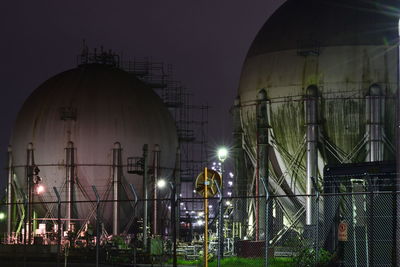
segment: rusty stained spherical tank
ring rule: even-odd
[[[33,144],[35,164],[40,168],[40,175],[46,191],[40,198],[35,197],[35,201],[56,201],[53,186],[60,190],[62,200],[66,200],[66,148],[73,143],[76,180],[73,199],[79,201],[96,199],[91,186],[96,186],[102,200],[111,199],[113,193],[112,180],[113,148],[122,146],[122,176],[119,191],[120,199],[134,198],[130,192],[129,184],[134,184],[139,197],[143,197],[143,179],[141,175],[127,174],[127,157],[141,157],[143,153],[143,145],[148,143],[149,153],[149,165],[153,165],[152,161],[154,146],[159,143],[161,151],[160,164],[162,168],[161,176],[167,176],[171,174],[175,164],[175,155],[178,144],[175,123],[168,110],[153,90],[137,79],[134,75],[106,65],[88,64],[61,73],[51,78],[38,87],[26,101],[18,114],[11,140],[17,185],[26,193],[26,181],[27,147],[29,142]],[[93,203],[73,204],[72,218],[85,219],[94,211]],[[121,232],[133,213],[131,205],[127,202],[121,203]],[[101,212],[106,228],[110,230],[112,214],[112,204],[105,204]],[[57,215],[55,206],[46,204],[41,206],[52,211],[51,215],[42,211],[39,216],[53,216]],[[62,216],[65,216],[65,209],[63,204]],[[138,210],[136,216],[140,217]]]
[[[305,193],[306,145],[305,147],[306,125],[304,97],[309,87],[317,88],[319,140],[318,147],[318,171],[321,176],[326,163],[353,162],[364,162],[368,154],[365,137],[368,120],[367,117],[366,96],[375,93],[378,86],[384,104],[381,111],[384,132],[383,159],[394,159],[395,103],[395,93],[397,88],[398,56],[397,44],[398,16],[393,10],[397,2],[391,1],[374,1],[340,0],[336,1],[314,0],[289,0],[282,5],[267,21],[258,33],[249,50],[243,66],[238,92],[241,104],[241,119],[246,152],[250,159],[255,159],[257,134],[256,121],[256,103],[257,95],[261,89],[265,89],[270,102],[269,111],[269,121],[271,132],[270,142],[273,146],[271,175],[277,180],[274,184],[276,192],[289,194],[296,193]],[[256,163],[252,160],[254,168]]]

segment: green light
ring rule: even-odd
[[[0,213],[0,220],[4,220],[6,216],[5,213],[1,212]]]

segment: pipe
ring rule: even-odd
[[[143,247],[145,252],[147,252],[147,235],[148,215],[148,144],[144,144],[143,149],[143,159],[144,163],[143,178],[143,191],[144,197],[143,195],[144,202],[143,223]]]
[[[7,204],[8,202],[7,209],[7,243],[10,244],[11,242],[11,237],[12,211],[12,204],[11,206],[12,200],[12,189],[13,169],[13,168],[12,147],[8,145],[8,175],[7,194]]]
[[[119,142],[115,142],[114,144],[113,155],[113,235],[115,236],[119,234],[119,188],[121,173],[121,164],[122,166],[121,151],[122,151],[121,146]]]
[[[257,98],[258,103],[257,108],[257,129],[258,135],[257,142],[257,146],[258,176],[256,182],[257,186],[256,213],[256,241],[259,238],[265,227],[265,221],[260,218],[267,218],[268,214],[264,214],[265,208],[266,203],[259,200],[259,180],[263,180],[267,182],[267,190],[268,188],[268,177],[269,173],[268,164],[268,126],[268,103],[266,91],[263,89],[259,91]]]
[[[33,201],[33,179],[34,159],[34,155],[33,144],[29,142],[27,149],[27,161],[26,170],[27,184],[28,202],[27,209],[28,207],[27,217],[28,221],[28,225],[23,226],[26,228],[25,230],[27,237],[27,243],[31,245],[32,225],[32,219],[33,209],[32,205]]]
[[[154,152],[153,150],[154,155],[153,159],[154,175],[154,189],[153,208],[153,225],[152,223],[153,228],[152,231],[154,235],[155,235],[159,234],[157,224],[158,224],[157,219],[158,207],[157,190],[158,192],[157,183],[159,178],[159,174],[160,154],[160,147],[157,143],[154,147]]]
[[[384,109],[385,105],[384,100],[384,95],[381,89],[378,84],[373,84],[369,89],[369,95],[366,96],[366,103],[367,115],[366,122],[367,120],[368,146],[368,150],[367,161],[371,162],[376,161],[382,161],[384,148],[383,143],[383,129],[382,124],[384,120]]]
[[[71,231],[71,224],[73,200],[74,186],[74,176],[75,178],[74,171],[74,146],[73,142],[69,141],[67,144],[66,151],[66,229],[67,231]]]
[[[306,122],[307,130],[306,134],[307,154],[307,166],[306,189],[306,194],[309,195],[313,194],[312,176],[317,180],[317,145],[318,139],[317,108],[317,104],[318,90],[316,86],[312,85],[307,88],[307,94],[305,100]],[[312,225],[313,221],[312,214],[313,209],[312,200],[312,196],[307,196],[305,210],[306,208],[306,225]]]

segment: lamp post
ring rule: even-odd
[[[169,187],[170,185],[171,195],[171,199],[170,197],[171,205],[171,215],[172,229],[173,249],[173,267],[177,267],[177,257],[176,253],[177,241],[177,235],[176,214],[176,188],[174,183],[172,182],[168,182]],[[163,188],[167,185],[167,181],[163,179],[159,179],[157,183],[158,188],[162,189]]]
[[[224,164],[223,164],[226,159],[228,155],[228,151],[226,147],[222,147],[218,149],[217,154],[219,160],[221,164],[221,183],[220,194],[219,213],[219,223],[218,238],[219,242],[218,251],[218,255],[217,266],[220,267],[221,262],[220,264],[222,257],[223,259],[224,247],[223,224],[223,200],[224,188],[223,184],[224,184],[223,180]]]

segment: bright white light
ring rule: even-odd
[[[193,190],[193,193],[196,193],[196,190]]]
[[[211,205],[209,205],[209,209],[212,209],[214,207]]]
[[[5,217],[5,213],[1,212],[0,213],[0,220],[4,220],[6,216]]]
[[[180,197],[182,197],[182,194],[179,194]]]
[[[185,203],[180,203],[181,206],[185,205],[183,204]]]
[[[213,162],[213,166],[217,165],[216,164],[216,162]]]
[[[158,179],[157,186],[157,187],[161,189],[165,187],[166,185],[166,181],[164,179],[160,179],[159,181]]]
[[[195,214],[195,211],[191,211],[191,214]]]
[[[233,185],[233,181],[228,181],[228,185],[231,186]]]
[[[40,194],[44,192],[45,190],[44,186],[42,185],[38,185],[36,189],[37,194]]]
[[[198,216],[204,216],[204,212],[198,212]]]
[[[227,201],[224,203],[228,206],[231,206],[233,204],[229,201]]]
[[[229,172],[230,179],[231,178],[235,177],[233,176],[235,175],[231,172]]]
[[[222,162],[226,159],[228,155],[228,150],[224,147],[220,147],[222,148],[219,148],[217,153],[218,155],[219,160]]]
[[[228,196],[232,196],[232,192],[228,192],[228,194],[227,192]]]
[[[171,208],[171,206],[168,206],[169,211]]]
[[[198,219],[197,224],[200,226],[204,225],[204,221],[203,220],[199,220]]]

